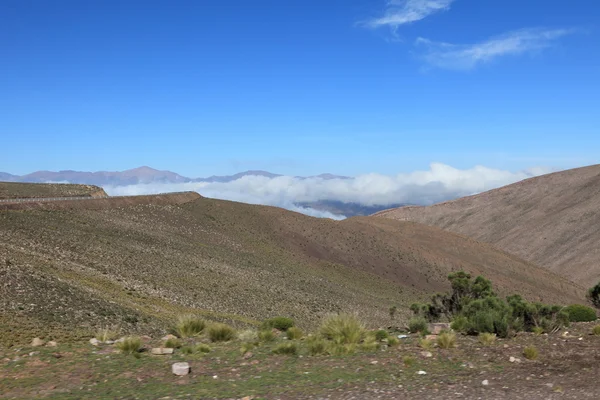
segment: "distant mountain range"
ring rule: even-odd
[[[56,171],[38,171],[26,175],[18,176],[3,172],[0,172],[0,181],[36,183],[59,182],[64,182],[102,186],[123,186],[139,184],[160,183],[210,182],[214,182],[225,183],[237,180],[246,176],[261,176],[269,178],[275,178],[283,175],[281,175],[259,170],[252,170],[238,173],[233,175],[221,176],[211,176],[207,178],[189,178],[170,171],[162,171],[146,166],[124,171],[109,172],[107,171],[91,172],[67,170],[55,172]],[[316,176],[308,177],[296,177],[300,179],[312,178],[331,179],[350,179],[349,177],[330,174],[327,173]]]
[[[226,183],[238,180],[246,176],[260,176],[270,178],[275,178],[283,175],[260,170],[250,170],[232,175],[220,176],[212,176],[205,178],[189,178],[170,171],[162,171],[146,166],[119,172],[100,171],[96,172],[75,171],[71,170],[57,171],[39,171],[20,176],[0,172],[0,181],[34,183],[63,182],[101,186],[122,186],[157,183],[168,184],[195,182],[203,182]],[[356,203],[348,203],[333,199],[312,202],[297,203],[298,206],[323,211],[327,211],[337,215],[352,216],[367,215],[390,208],[402,206],[404,204],[397,204],[366,206]],[[319,175],[306,177],[296,176],[297,179],[319,178],[324,180],[343,179],[352,179],[349,177],[325,173]]]

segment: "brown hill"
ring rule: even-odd
[[[493,244],[502,249],[564,276],[582,285],[590,286],[600,279],[600,252],[598,245],[600,236],[600,164],[541,176],[477,195],[426,207],[406,207],[379,212],[376,216],[398,220],[419,222],[469,236],[475,239]]]
[[[0,182],[0,199],[19,198],[42,198],[65,197],[102,197],[107,195],[103,189],[97,186],[89,185],[63,184],[42,184],[7,182]]]
[[[445,278],[451,270],[463,269],[489,277],[503,294],[518,292],[533,300],[568,303],[582,301],[583,289],[549,272],[485,244],[435,228],[412,223],[365,217],[336,221],[314,218],[277,208],[200,198],[194,201],[178,205],[142,204],[105,209],[31,210],[0,211],[0,331],[1,337],[10,338],[20,335],[26,342],[36,335],[85,335],[100,325],[119,324],[126,330],[147,332],[163,329],[178,313],[197,312],[211,319],[223,319],[238,324],[248,324],[275,315],[290,315],[308,328],[326,313],[340,311],[356,311],[372,326],[390,325],[388,310],[392,304],[400,307],[400,320],[407,317],[409,303],[448,287]]]

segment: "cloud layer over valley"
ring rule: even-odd
[[[268,177],[264,176],[244,176],[239,179],[229,182],[152,183],[123,186],[104,186],[109,195],[134,195],[160,193],[179,191],[195,191],[206,197],[250,203],[277,206],[317,217],[344,218],[330,212],[307,207],[305,203],[327,200],[334,200],[346,203],[356,203],[364,206],[402,204],[412,204],[427,205],[492,189],[552,171],[544,168],[536,168],[525,171],[513,172],[479,166],[463,170],[439,163],[432,163],[429,170],[412,172],[389,176],[373,173],[350,178],[325,179],[320,177],[302,178],[287,176]],[[297,205],[304,202],[303,208]]]

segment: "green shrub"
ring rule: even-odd
[[[363,350],[371,352],[376,350],[379,349],[380,345],[377,340],[375,336],[373,335],[374,336],[369,336],[360,344],[360,348]]]
[[[121,353],[126,354],[135,354],[140,352],[142,345],[140,337],[125,337],[124,340],[116,343],[116,346]]]
[[[303,333],[302,330],[296,327],[289,327],[286,333],[287,338],[291,340],[297,340],[302,338],[303,337]]]
[[[382,341],[389,338],[389,335],[387,331],[382,329],[375,332],[375,336],[376,340],[381,341]]]
[[[595,287],[590,288],[588,292],[587,297],[592,304],[597,308],[600,308],[600,282],[594,286]]]
[[[391,347],[397,346],[399,343],[399,339],[393,336],[389,336],[388,339],[388,345]]]
[[[437,343],[440,348],[445,349],[449,349],[455,347],[456,343],[456,337],[455,333],[451,332],[444,332],[439,335],[437,339]]]
[[[345,343],[347,344],[330,342],[327,347],[328,353],[334,356],[344,356],[353,354],[356,352],[357,344],[353,343]]]
[[[165,340],[164,346],[165,348],[169,348],[178,349],[182,347],[182,344],[180,340],[175,338],[169,338],[166,342]]]
[[[532,328],[532,332],[537,335],[540,335],[544,333],[544,328],[539,326],[536,326]]]
[[[525,358],[529,360],[533,360],[537,359],[539,353],[537,349],[538,348],[532,347],[534,346],[531,346],[524,348],[523,354]]]
[[[593,308],[578,304],[576,304],[565,307],[565,311],[567,312],[570,322],[589,322],[597,320],[596,310],[593,309]]]
[[[238,339],[243,342],[256,342],[259,340],[258,336],[258,332],[255,330],[248,329],[238,333]]]
[[[184,315],[179,317],[176,324],[174,328],[174,332],[181,338],[185,338],[197,336],[201,334],[204,330],[206,326],[206,322],[204,320],[197,317],[193,315]]]
[[[263,322],[262,327],[264,329],[276,329],[280,331],[286,331],[290,328],[294,326],[294,322],[293,319],[286,317],[274,317]]]
[[[422,317],[415,317],[410,320],[408,325],[410,333],[417,333],[426,334],[428,331],[428,322]]]
[[[480,333],[478,336],[479,342],[484,345],[492,345],[496,340],[496,335],[492,333],[487,333],[483,332],[485,333]]]
[[[600,336],[600,325],[597,325],[593,327],[592,332],[593,335]]]
[[[278,354],[292,355],[296,355],[298,351],[298,349],[296,343],[290,342],[286,342],[288,343],[281,343],[276,346],[273,350],[273,353]]]
[[[432,340],[423,338],[419,342],[419,346],[424,349],[426,350],[430,350],[434,347],[434,343]]]
[[[365,332],[363,324],[355,316],[347,314],[340,314],[338,315],[333,315],[326,318],[321,325],[319,331],[322,336],[326,339],[332,341],[337,344],[358,344],[362,339]]]
[[[244,355],[255,348],[255,346],[254,344],[249,342],[242,343],[240,350],[240,351],[242,355]]]
[[[322,339],[317,338],[313,338],[307,342],[308,344],[308,350],[310,355],[314,356],[328,354],[328,342]]]
[[[205,344],[201,343],[196,345],[190,346],[185,346],[181,348],[181,352],[184,354],[204,353],[208,353],[211,350],[209,346]]]
[[[275,340],[276,339],[276,335],[274,334],[272,330],[268,329],[269,330],[261,330],[258,334],[258,339],[262,342],[271,342]]]
[[[216,323],[208,326],[208,335],[209,339],[213,342],[224,342],[232,340],[236,337],[236,333],[234,329],[230,326],[225,324],[220,323]]]
[[[451,324],[451,329],[455,330],[455,331],[464,333],[467,331],[469,322],[467,318],[463,316],[458,316],[453,319],[453,320]]]

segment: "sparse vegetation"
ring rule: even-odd
[[[496,335],[492,333],[491,333],[483,332],[485,333],[480,333],[478,336],[479,342],[484,345],[489,345],[487,346],[494,344],[496,340]]]
[[[298,352],[298,348],[296,343],[290,342],[286,342],[288,343],[280,343],[273,349],[273,353],[277,354],[292,355],[296,355]]]
[[[197,336],[201,334],[204,330],[206,326],[206,322],[204,320],[197,317],[193,315],[184,315],[179,317],[175,326],[174,330],[177,336],[181,338],[187,338]]]
[[[270,342],[274,341],[276,338],[275,332],[274,334],[273,331],[269,329],[265,330],[261,330],[258,334],[258,339],[262,342]]]
[[[286,333],[286,337],[291,340],[297,340],[302,338],[303,337],[303,333],[301,329],[297,327],[291,327],[289,328],[288,328]]]
[[[380,348],[380,345],[374,335],[370,335],[365,338],[365,340],[360,344],[360,348],[365,351],[370,352],[374,351]]]
[[[388,339],[388,345],[391,347],[397,346],[399,343],[399,339],[393,336],[389,336]]]
[[[529,360],[534,360],[538,358],[539,352],[537,348],[532,346],[529,346],[524,348],[523,353],[524,357]]]
[[[403,356],[402,360],[405,366],[408,367],[413,367],[416,363],[416,358],[412,356]]]
[[[424,338],[422,338],[421,340],[420,338],[419,345],[420,347],[426,350],[430,350],[434,347],[434,343],[432,340]]]
[[[123,340],[116,343],[116,346],[121,353],[126,354],[136,354],[140,352],[142,345],[140,337],[130,337],[123,338]]]
[[[322,355],[328,354],[328,342],[320,338],[316,337],[312,337],[307,341],[307,345],[309,353],[309,354],[313,356]]]
[[[275,317],[264,321],[262,325],[262,329],[276,329],[280,331],[284,332],[295,325],[293,319],[286,317],[278,316],[280,317]]]
[[[382,341],[388,339],[389,337],[389,333],[385,330],[379,329],[381,330],[376,331],[375,333],[375,337],[378,341]]]
[[[593,308],[578,304],[570,305],[565,308],[565,312],[566,311],[569,317],[569,322],[589,322],[597,320],[597,316],[596,312]]]
[[[210,347],[204,343],[200,343],[195,345],[191,345],[183,346],[180,351],[184,354],[208,353],[211,351]]]
[[[338,314],[327,317],[320,326],[320,333],[324,338],[333,342],[336,344],[359,344],[365,333],[364,325],[362,323],[356,316],[348,314]]]
[[[540,335],[544,333],[544,328],[538,326],[534,326],[532,329],[532,332],[537,335]]]
[[[165,341],[164,346],[165,348],[169,348],[178,349],[182,347],[182,341],[176,338],[170,338]]]
[[[597,325],[593,327],[592,332],[593,335],[600,336],[600,325]]]
[[[240,352],[243,356],[244,355],[252,350],[256,347],[254,343],[246,342],[244,344],[243,342],[240,348]]]
[[[215,323],[208,326],[208,335],[209,339],[213,342],[225,342],[233,340],[236,336],[235,330],[230,326],[226,324],[220,323]]]
[[[251,342],[249,343],[255,342],[259,340],[258,333],[256,330],[251,329],[247,329],[242,331],[238,332],[238,339],[243,342]]]
[[[104,327],[105,328],[102,328],[97,331],[95,336],[98,341],[102,342],[113,341],[117,339],[119,334],[120,330],[119,328]]]
[[[448,349],[452,348],[456,346],[456,334],[453,332],[444,332],[439,335],[438,334],[437,342],[438,346],[443,349]]]

